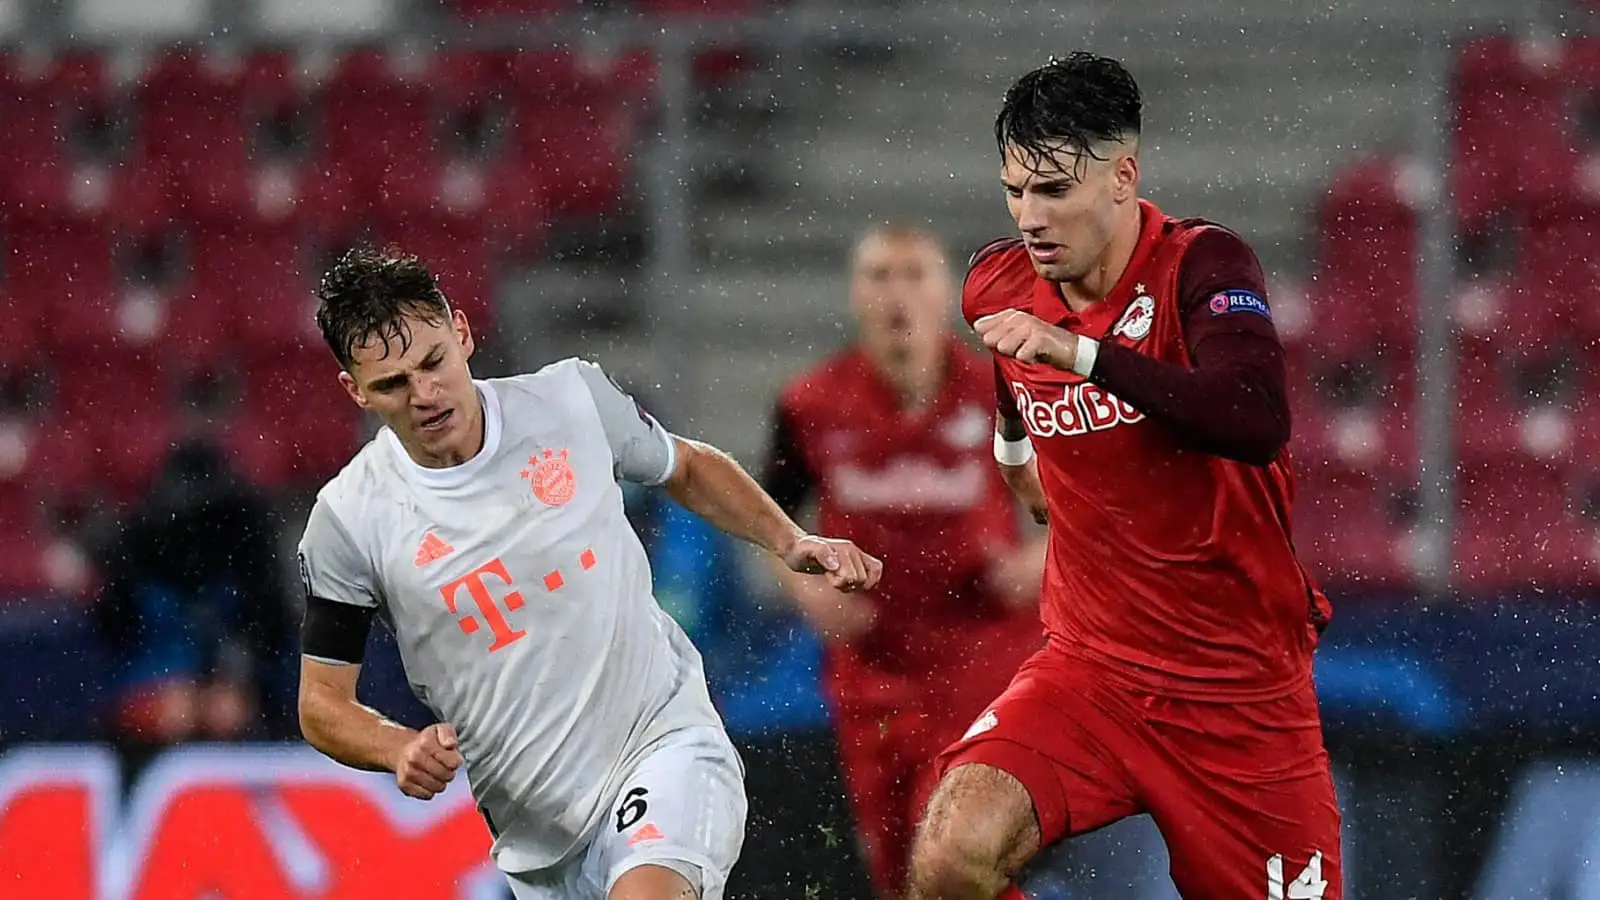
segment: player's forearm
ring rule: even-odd
[[[673,499],[720,530],[782,557],[805,533],[738,463],[717,448],[699,442],[683,441],[689,450],[678,471],[666,486]]]
[[[303,690],[299,706],[299,716],[302,734],[310,745],[336,761],[353,768],[374,771],[393,771],[403,749],[416,734],[414,730],[394,722],[353,699],[327,696]]]
[[[1244,335],[1214,337],[1205,348],[1217,353],[1210,359],[1197,359],[1195,369],[1165,362],[1108,342],[1100,345],[1090,380],[1153,419],[1162,422],[1197,450],[1260,466],[1275,460],[1290,437],[1290,421],[1281,348]]]

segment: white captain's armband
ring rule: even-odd
[[[1017,441],[1008,441],[997,430],[994,435],[994,441],[993,450],[995,458],[1000,464],[1010,466],[1019,466],[1023,465],[1033,458],[1035,451],[1030,439],[1026,436]]]

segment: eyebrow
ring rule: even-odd
[[[399,372],[374,380],[367,385],[370,390],[383,391],[398,387],[406,382],[409,376],[407,372]],[[422,360],[424,364],[436,359],[441,355],[444,347],[443,343],[439,342],[432,346]]]
[[[1034,181],[1029,187],[1035,190],[1047,190],[1070,187],[1079,180],[1070,176],[1062,175],[1062,176]],[[1012,190],[1021,190],[1022,186],[1006,181],[1003,186]]]

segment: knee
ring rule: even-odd
[[[1002,894],[1013,875],[1039,847],[1039,835],[1027,793],[1010,774],[982,765],[967,765],[952,771],[933,793],[913,847],[910,870],[911,900],[990,900]]]
[[[912,900],[974,900],[994,895],[985,891],[988,886],[1003,882],[995,856],[984,852],[978,841],[947,834],[937,836],[929,835],[919,838],[913,852],[909,876]]]
[[[1003,870],[1003,836],[995,829],[951,815],[952,810],[931,808],[915,840],[910,863],[909,877],[912,900],[987,900],[998,894],[1008,880]]]

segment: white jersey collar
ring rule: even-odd
[[[503,435],[503,414],[499,398],[493,387],[487,381],[473,380],[483,407],[484,423],[484,439],[482,448],[475,456],[455,466],[440,468],[422,466],[410,457],[392,430],[384,427],[382,435],[402,469],[415,481],[432,488],[448,488],[461,486],[488,464],[498,450]]]

